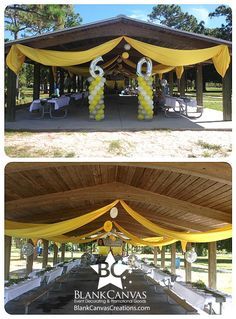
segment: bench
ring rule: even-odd
[[[164,288],[164,292],[166,293],[167,297],[167,302],[169,297],[170,298],[176,302],[179,305],[186,311],[186,314],[199,314],[199,311],[193,306],[184,299],[177,295],[173,290],[166,288]]]

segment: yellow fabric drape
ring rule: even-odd
[[[218,72],[223,78],[228,68],[230,61],[230,57],[228,47],[225,45],[219,45],[212,47],[204,49],[190,50],[180,50],[165,48],[149,44],[124,36],[124,39],[135,49],[144,55],[164,65],[175,66],[185,66],[195,64],[206,61],[212,59],[215,67]]]
[[[89,71],[89,67],[85,67],[71,66],[63,67],[63,68],[73,74],[78,75],[88,76],[90,75]],[[111,65],[117,60],[119,56],[117,56],[113,58],[101,65],[102,68],[105,69],[109,67]]]
[[[165,66],[173,67],[177,67],[191,65],[203,62],[212,59],[212,60],[217,71],[223,78],[228,68],[230,61],[230,57],[228,47],[225,45],[219,45],[209,48],[194,50],[180,50],[165,48],[153,45],[130,38],[126,36],[121,36],[88,50],[75,52],[65,51],[61,52],[52,50],[37,49],[18,44],[12,45],[9,53],[8,53],[6,62],[8,67],[13,70],[16,74],[20,71],[21,67],[24,62],[26,57],[43,65],[67,67],[85,63],[92,60],[98,56],[106,54],[118,45],[123,38],[135,49],[145,56],[149,57],[154,61],[158,62]]]
[[[104,231],[103,233],[97,235],[97,236],[90,238],[83,239],[79,239],[76,237],[67,237],[66,239],[66,235],[64,239],[60,237],[56,237],[46,238],[45,239],[52,241],[56,241],[60,243],[68,243],[68,242],[76,244],[84,243],[88,243],[94,241],[95,241],[105,235]]]
[[[69,236],[61,235],[49,238],[45,238],[48,240],[56,241],[61,242],[79,242],[81,240],[85,239],[90,236],[98,233],[103,230],[103,226],[95,230],[88,233],[83,234],[79,236]]]
[[[87,224],[96,219],[104,214],[117,204],[120,201],[116,200],[110,204],[99,209],[81,216],[68,220],[52,224],[42,224],[39,226],[28,228],[27,226],[24,228],[8,229],[7,227],[5,230],[5,235],[25,238],[29,238],[42,237],[40,238],[52,237],[63,234],[83,226],[83,225]]]
[[[132,234],[126,230],[116,222],[113,222],[117,229],[122,232],[125,236],[129,237],[132,241],[138,243],[138,244],[142,244],[148,246],[156,246],[158,245],[157,242],[163,240],[163,237],[159,237],[159,241],[156,237],[156,241],[155,242],[151,242],[143,240]]]
[[[146,228],[159,235],[163,235],[163,236],[179,240],[183,240],[189,242],[201,242],[201,243],[205,242],[209,242],[226,239],[232,237],[232,225],[226,226],[219,229],[217,229],[205,232],[192,233],[188,233],[169,230],[161,227],[155,224],[136,212],[130,207],[122,200],[119,201],[127,213]]]
[[[107,53],[117,46],[124,37],[119,37],[114,39],[90,49],[89,50],[73,52],[67,51],[63,51],[63,52],[51,50],[37,49],[18,44],[12,46],[9,53],[7,57],[7,63],[8,67],[12,69],[16,74],[20,71],[22,65],[26,56],[32,60],[44,65],[55,66],[73,66],[78,64],[82,64],[92,60],[98,56],[103,55]]]

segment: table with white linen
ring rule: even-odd
[[[168,274],[158,269],[154,268],[152,268],[151,272],[150,277],[156,281],[157,282],[166,286],[167,284],[169,287],[171,280],[171,276]]]
[[[73,100],[79,100],[83,98],[83,93],[81,92],[77,92],[79,93],[75,93],[71,94],[71,97],[75,99]]]
[[[63,107],[69,104],[70,98],[71,97],[63,97],[48,99],[43,100],[45,99],[39,100],[41,99],[35,100],[33,101],[30,106],[29,110],[30,112],[41,109],[45,104],[49,103],[53,105],[54,109],[54,110],[58,110]]]
[[[141,270],[145,272],[146,273],[151,273],[151,272],[153,268],[152,266],[148,265],[145,263],[144,262],[141,266]]]
[[[4,302],[5,304],[9,301],[16,298],[21,295],[35,288],[39,287],[41,282],[41,278],[37,278],[39,277],[35,278],[31,278],[17,284],[9,286],[10,287],[5,287],[4,292]]]
[[[220,299],[220,295],[219,297],[217,297],[210,293],[208,293],[203,290],[198,289],[194,287],[190,284],[188,284],[184,282],[175,282],[172,288],[173,291],[181,297],[187,301],[195,307],[196,307],[202,310],[204,309],[204,307],[209,305],[210,309],[210,312],[212,311],[211,309],[213,309],[217,302],[219,306],[220,304],[220,314],[222,311],[222,303],[226,301],[225,297],[223,295]]]
[[[63,271],[63,267],[59,267],[57,268],[52,270],[45,273],[45,280],[48,285],[51,281],[52,281],[56,279],[57,277],[61,276]]]

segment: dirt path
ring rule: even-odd
[[[157,131],[127,132],[101,132],[47,133],[8,132],[5,136],[5,150],[7,155],[11,157],[74,157],[82,159],[95,160],[105,158],[114,160],[123,158],[136,161],[141,159],[152,160],[168,157],[184,158],[207,157],[227,157],[231,155],[232,139],[232,132],[222,131],[179,131],[159,130]]]

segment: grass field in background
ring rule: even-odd
[[[217,254],[217,289],[224,292],[231,294],[232,292],[232,254]],[[208,257],[198,257],[197,261],[192,264],[192,282],[197,282],[195,281],[202,280],[207,286],[208,282]],[[11,266],[10,271],[13,272],[11,275],[16,276],[16,274],[23,274],[26,266],[26,260],[20,260],[20,250],[12,246],[11,255]],[[180,268],[176,270],[176,274],[181,276],[184,280],[184,258],[181,253],[177,253],[176,257],[179,257],[181,261],[180,264]],[[66,251],[65,256],[65,260],[69,260],[73,258],[78,258],[84,253],[79,251],[73,252]],[[153,262],[153,254],[135,254],[142,258],[146,258],[148,263]],[[34,261],[34,268],[38,269],[42,268],[42,256],[38,256],[36,261]],[[166,251],[166,255],[165,268],[170,269],[170,253]],[[48,265],[53,265],[53,252],[51,252],[48,257]],[[158,256],[158,267],[161,264],[160,253]],[[59,253],[59,260],[60,258],[60,251]]]
[[[203,92],[203,103],[204,107],[220,111],[223,111],[222,96],[222,88],[215,87],[211,86],[212,87],[207,86],[207,92]],[[22,104],[24,104],[32,102],[33,96],[33,89],[31,88],[27,88],[23,90],[24,99],[17,100],[17,105]],[[196,98],[196,92],[194,91],[187,91],[185,95],[193,98]],[[40,98],[48,98],[48,94],[43,94],[41,91]],[[176,94],[177,90],[177,89],[173,90]]]

